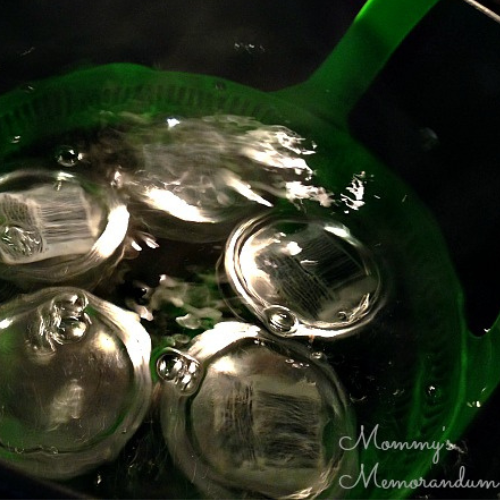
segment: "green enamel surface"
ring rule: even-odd
[[[388,254],[387,262],[395,267],[394,280],[404,275],[405,281],[395,289],[404,292],[406,316],[398,329],[387,320],[394,337],[384,337],[381,343],[371,343],[372,337],[347,339],[334,347],[348,359],[351,355],[374,366],[382,389],[369,397],[369,411],[360,410],[360,423],[369,428],[379,425],[384,440],[435,442],[456,441],[475,414],[497,385],[500,374],[497,361],[500,349],[500,318],[482,340],[469,335],[464,319],[462,290],[450,261],[445,243],[431,214],[416,198],[412,191],[345,131],[347,116],[401,40],[436,1],[373,0],[368,2],[345,37],[327,60],[306,83],[270,95],[214,77],[177,73],[166,73],[131,64],[117,64],[86,69],[34,83],[32,91],[15,90],[0,97],[0,158],[8,160],[40,141],[49,141],[66,132],[118,124],[127,120],[128,113],[152,116],[177,116],[190,117],[221,113],[252,116],[265,123],[285,125],[318,143],[318,152],[310,162],[317,175],[319,184],[334,192],[342,191],[355,174],[362,172],[368,177],[367,194],[374,197],[357,213],[349,215],[330,211],[329,216],[340,218],[364,234],[383,259],[385,250]],[[361,452],[361,461],[367,469],[378,464],[379,477],[410,480],[424,476],[432,464],[433,450],[415,452],[381,451],[372,446]],[[353,490],[347,495],[353,498],[398,498],[412,492],[407,489],[390,491],[371,486]],[[375,368],[385,360],[392,363],[387,369]],[[369,33],[381,34],[374,44]],[[414,11],[407,10],[410,3],[418,4]]]

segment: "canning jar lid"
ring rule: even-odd
[[[344,450],[339,444],[343,438],[350,440],[355,434],[354,414],[338,378],[321,353],[312,352],[300,344],[275,337],[257,326],[236,321],[219,322],[213,329],[198,335],[186,352],[168,347],[158,358],[157,369],[162,381],[161,420],[164,436],[174,461],[195,484],[201,490],[211,498],[246,498],[253,493],[273,498],[313,498],[325,490],[331,495],[341,494],[337,480],[341,474],[353,474],[357,469],[357,453]]]
[[[133,313],[127,312],[80,289],[71,287],[56,287],[21,296],[0,306],[0,450],[0,457],[16,467],[36,475],[53,479],[68,479],[115,457],[141,423],[149,406],[152,386],[149,366],[151,343],[149,336]]]
[[[287,127],[275,125],[265,125],[252,118],[241,116],[219,114],[200,118],[169,117],[146,125],[135,126],[123,134],[123,146],[133,151],[135,167],[124,172],[124,187],[131,199],[131,210],[149,229],[155,236],[179,240],[202,242],[213,242],[225,239],[237,223],[255,213],[267,210],[274,205],[276,197],[285,196],[284,182],[309,182],[313,173],[304,159],[314,152],[303,146],[304,139]]]
[[[246,307],[274,333],[284,337],[316,337],[328,339],[351,333],[368,322],[380,305],[381,276],[377,265],[369,249],[342,223],[332,219],[310,218],[298,212],[293,214],[271,214],[252,218],[243,223],[233,232],[226,245],[224,260],[224,271],[231,286]]]
[[[0,271],[3,279],[13,282],[21,288],[28,289],[32,286],[70,284],[105,263],[109,264],[120,259],[128,227],[129,217],[128,210],[115,191],[104,185],[92,182],[79,175],[69,172],[27,168],[19,169],[0,176]]]

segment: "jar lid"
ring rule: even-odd
[[[133,127],[123,135],[123,147],[135,151],[135,171],[125,173],[124,185],[131,198],[131,211],[136,213],[155,236],[181,240],[203,242],[218,241],[226,238],[238,222],[258,211],[266,210],[273,206],[277,196],[286,197],[285,182],[309,181],[313,173],[303,158],[312,152],[301,144],[305,140],[286,127],[265,125],[252,118],[229,115],[214,115],[201,118],[169,118],[146,125]]]
[[[149,367],[151,344],[149,336],[133,313],[127,312],[78,288],[63,287],[47,289],[20,297],[0,307],[0,437],[0,457],[13,465],[32,474],[54,479],[68,479],[115,457],[140,424],[149,406],[151,391],[151,379]]]
[[[368,321],[379,306],[381,279],[378,268],[368,248],[361,243],[344,224],[333,220],[311,218],[298,214],[289,216],[274,215],[252,218],[238,227],[227,242],[224,262],[225,272],[231,285],[248,309],[268,326],[273,333],[286,337],[314,336],[322,338],[331,338],[350,333]]]
[[[301,345],[274,337],[257,326],[235,321],[220,322],[212,329],[195,338],[192,346],[185,352],[168,347],[156,363],[162,381],[161,422],[165,439],[175,462],[201,491],[213,498],[248,498],[249,494],[259,494],[274,498],[312,498],[326,490],[332,495],[341,494],[337,479],[343,474],[353,474],[357,469],[357,453],[344,450],[340,444],[342,439],[351,440],[355,433],[355,418],[338,378],[321,353],[312,353]]]
[[[89,181],[81,176],[69,172],[21,168],[15,171],[0,176],[0,270],[3,278],[25,289],[34,285],[69,284],[103,264],[115,263],[121,258],[123,246],[128,227],[129,215],[126,207],[113,190],[103,185]]]

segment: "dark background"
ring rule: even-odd
[[[432,210],[441,226],[466,295],[467,316],[472,332],[482,334],[492,324],[500,309],[500,261],[496,236],[500,225],[500,27],[493,19],[461,0],[442,0],[404,42],[351,116],[351,128],[354,134],[406,180]],[[62,1],[58,0],[3,1],[0,22],[0,93],[34,80],[65,72],[76,67],[122,61],[133,62],[158,68],[216,75],[264,90],[275,90],[305,80],[337,43],[365,0],[255,0],[251,2],[236,0],[143,0]],[[456,478],[459,464],[467,466],[467,478],[500,480],[500,391],[496,392],[460,444],[465,453],[454,452],[433,472],[438,477]],[[68,496],[67,492],[41,489],[18,475],[0,473],[0,496],[22,498]],[[498,498],[499,490],[433,490],[416,492],[415,497],[442,498]],[[483,4],[494,12],[500,11],[498,2],[484,0]]]

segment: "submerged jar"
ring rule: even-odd
[[[43,286],[68,284],[92,288],[122,257],[129,219],[129,214],[125,205],[110,187],[87,180],[81,175],[60,171],[21,169],[0,176],[0,277],[25,290],[32,290]]]
[[[0,445],[0,457],[18,468],[35,475],[55,479],[67,479],[80,474],[106,461],[113,460],[141,423],[150,404],[151,388],[149,365],[151,342],[149,336],[133,313],[127,312],[78,288],[56,287],[21,296],[0,306]]]
[[[355,418],[341,383],[321,353],[312,352],[297,343],[279,339],[254,325],[233,321],[218,323],[214,328],[199,335],[185,352],[169,347],[158,359],[157,368],[162,382],[161,421],[165,439],[174,461],[204,494],[211,498],[247,498],[252,495],[263,495],[270,498],[314,498],[324,492],[330,498],[342,495],[338,479],[345,474],[355,474],[358,466],[356,450],[348,452],[340,446],[340,441],[352,439],[356,433]]]
[[[222,272],[242,303],[275,334],[285,337],[304,337],[333,338],[356,331],[370,320],[381,305],[381,290],[383,286],[379,267],[370,250],[342,223],[331,217],[327,219],[309,217],[302,213],[287,212],[255,217],[244,222],[235,230],[227,241]]]
[[[225,239],[237,223],[253,213],[267,210],[273,206],[277,197],[286,197],[286,182],[309,182],[313,175],[304,158],[313,152],[302,145],[305,140],[284,126],[268,126],[248,117],[228,115],[218,115],[187,119],[171,117],[151,124],[133,127],[122,135],[122,147],[133,152],[133,170],[124,173],[123,185],[131,200],[131,211],[155,236],[190,242],[215,242]]]

